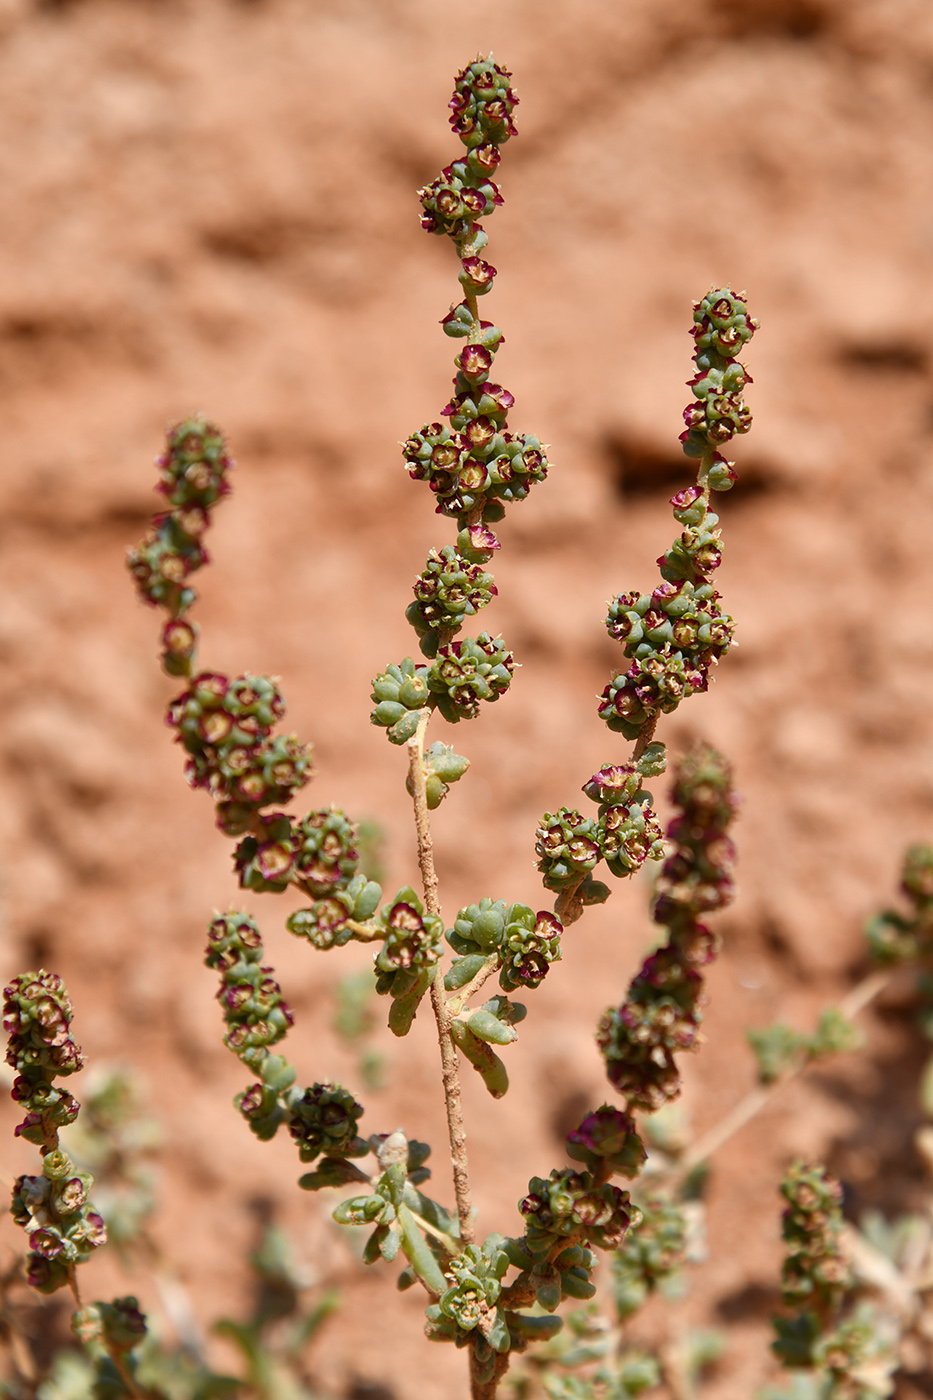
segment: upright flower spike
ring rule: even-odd
[[[496,593],[492,575],[483,568],[499,545],[488,524],[501,520],[509,503],[524,499],[533,484],[546,478],[548,463],[538,437],[512,433],[507,422],[514,396],[491,378],[495,356],[504,339],[498,327],[480,318],[476,299],[490,292],[497,270],[480,255],[488,238],[479,220],[492,214],[503,199],[492,177],[500,162],[500,146],[516,133],[512,115],[517,104],[507,69],[480,57],[457,76],[450,121],[467,152],[420,192],[423,229],[452,239],[460,259],[463,300],[449,311],[441,323],[448,336],[466,342],[455,356],[454,394],[441,413],[448,421],[426,424],[404,443],[403,454],[412,479],[426,481],[437,500],[437,512],[458,521],[457,543],[432,552],[414,588],[415,600],[405,613],[418,635],[422,653],[434,662],[429,668],[417,667],[410,657],[374,678],[372,722],[387,729],[390,742],[404,744],[416,733],[420,712],[436,708],[451,723],[478,715],[480,701],[495,701],[509,686],[515,662],[501,639],[487,635],[455,641],[465,619],[485,607]]]
[[[229,492],[229,473],[233,466],[221,431],[203,418],[191,418],[170,430],[166,450],[157,462],[160,472],[158,487],[172,509],[155,517],[151,533],[129,556],[128,564],[144,600],[163,607],[168,615],[162,634],[164,670],[187,679],[187,687],[168,705],[166,721],[186,753],[186,778],[191,786],[206,789],[215,803],[217,826],[227,835],[241,838],[233,858],[241,886],[255,890],[280,892],[294,884],[316,901],[312,909],[292,916],[288,926],[320,948],[355,937],[372,937],[360,928],[373,912],[381,892],[376,885],[357,876],[356,829],[339,808],[310,812],[301,820],[268,808],[287,803],[313,776],[312,746],[301,742],[296,735],[273,733],[285,713],[284,699],[274,678],[246,674],[232,677],[196,668],[197,629],[186,615],[196,596],[186,581],[192,571],[208,560],[201,543],[213,507]]]
[[[811,1391],[835,1400],[845,1397],[883,1397],[894,1393],[894,1374],[900,1363],[896,1344],[898,1328],[886,1310],[853,1296],[855,1280],[842,1249],[842,1191],[839,1183],[820,1165],[792,1164],[780,1187],[787,1205],[781,1220],[786,1252],[782,1273],[782,1294],[785,1307],[796,1310],[794,1316],[773,1318],[776,1337],[771,1349],[785,1366],[812,1372]]]
[[[698,1046],[703,982],[700,969],[716,955],[716,938],[700,918],[730,902],[734,891],[732,876],[734,849],[727,833],[737,805],[728,764],[707,744],[685,757],[675,771],[672,796],[680,811],[668,826],[667,835],[675,848],[664,864],[658,883],[653,919],[668,931],[668,941],[646,960],[621,1006],[607,1010],[599,1025],[597,1037],[610,1081],[627,1100],[628,1108],[652,1113],[679,1094],[680,1082],[675,1055]]]
[[[659,715],[673,712],[685,698],[708,689],[711,669],[731,647],[733,620],[721,610],[712,578],[722,559],[719,517],[710,510],[710,491],[730,489],[737,478],[732,464],[725,461],[719,450],[734,434],[747,432],[752,420],[741,395],[750,377],[736,358],[758,324],[749,316],[743,295],[716,288],[694,305],[695,373],[689,383],[696,401],[684,413],[687,428],[680,438],[687,456],[698,460],[697,482],[675,494],[670,503],[682,533],[658,561],[661,579],[650,593],[627,591],[610,602],[606,623],[610,636],[622,644],[628,667],[615,673],[601,694],[598,713],[610,729],[637,743],[630,763],[606,763],[584,786],[584,793],[600,805],[596,831],[588,831],[593,821],[565,808],[554,817],[546,813],[537,832],[536,854],[545,885],[559,894],[556,909],[566,924],[578,918],[585,904],[606,899],[608,888],[591,877],[600,859],[617,879],[633,874],[648,858],[660,858],[663,847],[649,792],[641,790],[641,780],[665,771],[664,745],[651,742]],[[563,837],[569,822],[576,822],[576,836],[591,842],[594,850],[582,864],[572,859],[574,842]]]
[[[720,596],[711,580],[722,559],[719,517],[710,510],[710,491],[728,491],[737,479],[733,464],[725,461],[719,450],[737,433],[747,433],[752,420],[741,394],[751,378],[736,358],[757,328],[743,297],[726,288],[713,290],[694,306],[695,374],[689,382],[695,401],[683,413],[687,426],[680,439],[687,457],[698,460],[697,483],[675,494],[670,503],[683,532],[658,561],[662,580],[652,593],[623,592],[610,604],[606,622],[610,635],[621,643],[630,665],[614,677],[602,694],[599,713],[610,729],[636,740],[651,728],[660,713],[672,713],[686,697],[708,689],[711,669],[732,645],[733,621],[718,605]]]
[[[168,432],[165,453],[156,461],[160,471],[159,490],[172,508],[154,517],[152,528],[140,545],[130,550],[127,562],[141,597],[150,604],[164,608],[168,616],[162,635],[164,669],[171,675],[191,676],[195,665],[197,628],[183,616],[197,598],[188,581],[191,575],[209,560],[202,541],[210,522],[210,511],[229,490],[227,475],[233,466],[221,431],[202,417],[196,417],[180,422]]]
[[[59,1148],[58,1130],[76,1120],[80,1106],[69,1092],[56,1088],[55,1081],[83,1068],[81,1052],[70,1033],[72,1006],[63,982],[56,974],[41,971],[17,976],[4,990],[4,1029],[8,1036],[7,1062],[16,1072],[12,1093],[14,1101],[26,1108],[26,1116],[14,1132],[41,1149],[43,1160],[40,1176],[22,1175],[14,1182],[11,1212],[16,1223],[24,1228],[28,1238],[27,1281],[45,1295],[68,1285],[75,1289],[75,1266],[86,1261],[108,1238],[104,1222],[89,1200],[93,1179],[88,1172],[79,1172],[66,1152]]]
[[[839,1241],[842,1229],[842,1190],[840,1184],[822,1166],[809,1166],[797,1161],[791,1168],[781,1184],[781,1192],[787,1204],[782,1217],[782,1235],[787,1248],[782,1273],[782,1294],[785,1305],[812,1307],[818,1310],[836,1310],[853,1281],[849,1268],[841,1252]]]
[[[264,962],[265,952],[259,927],[247,914],[233,910],[212,920],[204,963],[221,974],[221,985],[217,994],[228,1030],[223,1043],[260,1079],[236,1097],[236,1105],[253,1133],[263,1141],[272,1138],[284,1123],[297,1145],[301,1162],[311,1162],[326,1154],[316,1173],[301,1181],[310,1189],[356,1179],[359,1175],[346,1159],[364,1156],[371,1148],[356,1133],[356,1125],[363,1111],[348,1091],[335,1084],[315,1084],[303,1091],[295,1085],[296,1072],[283,1057],[271,1054],[271,1047],[284,1038],[294,1019],[270,967]]]

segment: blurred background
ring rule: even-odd
[[[933,539],[933,9],[923,0],[242,0],[0,0],[0,672],[2,676],[0,876],[2,976],[41,965],[64,975],[76,1006],[75,1031],[90,1061],[135,1066],[164,1137],[154,1233],[201,1329],[241,1304],[258,1219],[277,1219],[315,1276],[345,1300],[312,1345],[311,1372],[332,1394],[362,1400],[434,1400],[464,1391],[461,1354],[421,1341],[421,1299],[394,1293],[390,1266],[363,1272],[321,1197],[300,1194],[291,1143],[256,1143],[229,1105],[245,1074],[221,1044],[221,1019],[202,953],[210,912],[237,900],[256,913],[297,1022],[286,1047],[302,1077],[362,1086],[360,1041],[333,1029],[334,989],[368,964],[364,947],[323,956],[285,933],[289,896],[241,896],[206,796],[189,792],[162,713],[174,690],[155,660],[159,617],[138,603],[122,560],[156,508],[154,461],[168,423],[201,410],[223,425],[239,467],[208,541],[214,563],[198,577],[204,665],[281,676],[290,727],[317,746],[311,806],[335,802],[382,833],[380,858],[390,892],[416,875],[403,754],[368,724],[370,677],[415,647],[403,613],[428,547],[453,542],[453,527],[405,472],[397,444],[447,403],[455,348],[436,324],[459,295],[453,248],[421,232],[416,191],[457,153],[446,110],[454,74],[480,50],[511,67],[522,105],[499,174],[506,205],[486,224],[498,280],[487,311],[507,335],[496,369],[517,400],[511,423],[551,444],[552,476],[502,524],[496,599],[483,623],[504,635],[522,666],[506,699],[444,737],[474,764],[435,820],[445,915],[484,894],[546,905],[532,859],[538,815],[579,801],[582,781],[627,748],[597,720],[594,701],[620,657],[602,625],[606,598],[650,585],[674,527],[666,499],[691,478],[677,441],[691,366],[691,302],[715,283],[745,289],[761,327],[747,354],[754,429],[734,445],[741,483],[722,503],[726,557],[718,580],[740,639],[711,688],[658,729],[674,750],[704,736],[730,753],[742,796],[739,901],[719,920],[726,951],[711,975],[706,1047],[686,1069],[685,1109],[694,1132],[711,1127],[755,1082],[744,1029],[780,1019],[804,1031],[861,971],[864,918],[893,897],[903,846],[933,834],[931,543]],[[922,1196],[912,1034],[891,1012],[866,1018],[870,1048],[796,1084],[717,1156],[709,1188],[709,1252],[686,1297],[649,1332],[702,1323],[731,1328],[715,1382],[720,1400],[746,1395],[770,1373],[767,1345],[780,1259],[778,1177],[793,1154],[825,1158],[844,1178],[853,1208],[905,1209]],[[592,1031],[608,999],[620,1000],[650,937],[647,881],[634,880],[566,935],[564,961],[535,996],[509,1063],[514,1089],[500,1104],[465,1086],[481,1226],[513,1232],[528,1177],[564,1163],[562,1134],[608,1094]],[[366,1051],[378,1064],[363,1131],[404,1130],[435,1145],[437,1194],[447,1200],[442,1106],[431,1026],[395,1043],[378,1004]],[[102,1258],[86,1270],[87,1295],[133,1291],[157,1309],[153,1284]],[[31,1169],[32,1150],[18,1143],[4,1154],[8,1174]]]

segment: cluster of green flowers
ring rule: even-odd
[[[197,597],[188,581],[191,575],[209,560],[202,541],[210,522],[210,510],[230,490],[226,474],[234,467],[221,432],[204,418],[196,417],[177,424],[168,433],[166,451],[156,462],[160,470],[159,489],[173,508],[156,516],[145,540],[129,552],[128,563],[142,598],[152,605],[163,607],[169,615],[162,634],[164,670],[173,675],[192,675],[197,641],[197,628],[183,616]]]
[[[553,962],[560,960],[561,920],[550,911],[535,911],[523,904],[483,898],[479,903],[465,907],[458,912],[453,928],[446,932],[447,941],[459,956],[448,975],[448,986],[452,989],[469,981],[489,956],[497,954],[500,984],[505,992],[519,988],[534,989],[540,985]]]
[[[286,801],[313,776],[311,746],[300,743],[296,736],[272,736],[273,725],[284,716],[285,706],[279,687],[269,677],[244,675],[231,680],[222,674],[203,672],[192,679],[190,687],[169,704],[166,720],[187,753],[186,776],[190,786],[206,788],[217,803],[217,824],[229,835],[237,835],[250,828],[263,807]]]
[[[525,1018],[526,1008],[504,996],[494,996],[476,1009],[463,1009],[474,977],[483,980],[497,971],[503,992],[521,989],[533,990],[540,986],[553,962],[560,960],[561,920],[551,911],[533,911],[530,906],[485,897],[477,903],[459,910],[453,928],[446,930],[447,941],[458,955],[445,976],[445,989],[454,994],[449,1004],[452,1011],[451,1031],[456,1045],[479,1073],[492,1096],[499,1098],[508,1090],[508,1077],[505,1067],[491,1047],[508,1045],[518,1039],[514,1026]]]
[[[633,1207],[628,1193],[608,1183],[599,1184],[592,1173],[563,1168],[553,1170],[547,1180],[535,1176],[529,1183],[529,1193],[521,1200],[519,1208],[526,1221],[526,1232],[521,1244],[535,1263],[548,1256],[559,1241],[571,1235],[579,1236],[605,1250],[616,1250],[622,1243],[629,1228],[638,1217],[637,1208]],[[579,1297],[593,1296],[589,1292],[570,1294]]]
[[[418,666],[409,656],[373,679],[372,697],[375,707],[371,716],[372,722],[387,729],[390,742],[403,745],[415,733],[421,714],[426,707],[437,709],[451,723],[477,716],[481,701],[494,702],[508,689],[515,666],[514,659],[500,638],[483,633],[437,647],[430,666]]]
[[[425,909],[423,902],[412,888],[406,887],[398,892],[394,900],[386,904],[380,912],[377,926],[385,941],[375,957],[377,994],[390,995],[393,1000],[389,1015],[389,1026],[396,1035],[406,1035],[419,1005],[430,985],[442,950],[443,920]]]
[[[821,1166],[811,1166],[798,1162],[791,1167],[781,1185],[781,1192],[787,1202],[782,1218],[782,1236],[787,1250],[782,1270],[782,1296],[786,1306],[832,1310],[838,1308],[853,1280],[839,1243],[843,1223],[841,1209],[843,1195],[841,1185]]]
[[[259,1079],[238,1096],[235,1104],[256,1136],[265,1141],[274,1136],[283,1122],[297,1144],[301,1161],[310,1163],[323,1156],[316,1172],[303,1177],[300,1184],[310,1189],[351,1179],[355,1173],[346,1160],[367,1154],[370,1146],[357,1135],[356,1127],[363,1110],[348,1091],[335,1084],[315,1084],[303,1091],[295,1086],[296,1071],[283,1057],[270,1054],[270,1047],[282,1039],[294,1021],[271,967],[265,964],[261,931],[246,913],[233,911],[215,918],[209,927],[209,941],[204,963],[222,975],[218,995],[227,1028],[224,1042]]]
[[[6,1060],[17,1072],[11,1091],[14,1101],[24,1107],[26,1115],[14,1133],[41,1147],[56,1145],[58,1129],[74,1121],[79,1111],[79,1103],[68,1091],[56,1087],[54,1079],[68,1076],[84,1067],[81,1052],[70,1033],[72,1007],[62,980],[55,973],[42,972],[19,975],[4,989],[3,1026],[9,1039]]]
[[[14,1183],[11,1210],[14,1221],[26,1230],[29,1246],[26,1263],[28,1282],[42,1293],[51,1293],[69,1283],[75,1266],[89,1259],[94,1250],[106,1242],[107,1234],[103,1219],[88,1200],[93,1181],[89,1173],[78,1171],[66,1152],[55,1149],[44,1153],[41,1176],[21,1175]]]
[[[137,1298],[132,1295],[114,1299],[110,1302],[97,1302],[76,1310],[72,1322],[72,1331],[84,1345],[102,1342],[107,1352],[123,1356],[130,1352],[147,1334],[147,1320],[139,1307]]]
[[[803,1309],[793,1316],[774,1318],[776,1337],[771,1349],[787,1367],[806,1368],[814,1373],[815,1391],[831,1400],[847,1400],[855,1395],[863,1400],[890,1395],[895,1390],[892,1374],[899,1364],[889,1318],[885,1319],[866,1300],[850,1306],[855,1281],[839,1244],[842,1231],[842,1188],[824,1168],[797,1162],[792,1165],[780,1187],[787,1204],[781,1221],[786,1253],[782,1274],[783,1301],[788,1308]]]
[[[72,1006],[63,982],[56,974],[41,971],[17,976],[4,990],[3,1023],[8,1039],[7,1061],[17,1073],[11,1090],[14,1101],[26,1108],[26,1116],[14,1132],[43,1150],[42,1175],[21,1175],[14,1184],[11,1210],[16,1223],[24,1228],[28,1237],[27,1280],[42,1293],[51,1293],[70,1282],[76,1265],[86,1260],[107,1238],[105,1223],[88,1198],[94,1180],[87,1172],[79,1172],[68,1155],[58,1147],[58,1130],[75,1121],[80,1107],[73,1095],[56,1087],[54,1082],[83,1068],[81,1053],[71,1034]]]
[[[928,958],[933,948],[933,848],[926,846],[914,846],[907,851],[901,874],[901,889],[912,907],[910,914],[906,916],[898,911],[886,910],[876,916],[867,926],[866,934],[872,956],[883,964]]]
[[[233,858],[241,886],[258,891],[281,891],[294,884],[313,899],[313,905],[290,916],[288,928],[319,947],[332,947],[355,936],[370,937],[370,932],[354,933],[348,924],[365,925],[381,899],[380,887],[358,875],[358,831],[342,811],[334,807],[310,812],[300,819],[268,808],[286,803],[313,777],[312,746],[291,735],[272,733],[286,711],[279,684],[268,676],[243,675],[232,678],[214,672],[194,670],[194,626],[183,617],[197,597],[185,579],[208,558],[200,542],[209,522],[209,511],[229,490],[227,474],[232,465],[219,430],[198,417],[171,429],[165,453],[160,459],[160,489],[174,509],[156,517],[149,535],[130,555],[128,563],[144,599],[168,610],[164,664],[169,673],[188,676],[188,687],[168,705],[166,720],[187,754],[186,777],[191,786],[206,789],[215,803],[218,827],[228,836],[241,837]],[[437,781],[442,783],[445,765],[439,758]]]
[[[511,117],[518,100],[510,88],[510,74],[489,59],[478,59],[457,75],[452,124],[468,153],[444,170],[441,177],[421,191],[424,229],[453,239],[461,262],[460,280],[466,298],[441,321],[447,335],[468,341],[456,358],[455,395],[443,411],[450,423],[449,429],[438,423],[427,425],[406,442],[404,452],[412,478],[427,480],[438,499],[438,512],[459,519],[461,526],[502,519],[506,502],[526,497],[530,485],[545,478],[548,464],[538,439],[529,435],[513,436],[507,429],[507,413],[514,403],[513,395],[490,379],[494,357],[504,338],[498,327],[479,319],[475,300],[490,291],[497,270],[478,256],[489,240],[478,219],[490,214],[503,199],[490,177],[500,162],[499,146],[516,133]]]
[[[293,881],[313,897],[323,897],[346,887],[356,874],[359,863],[358,830],[339,809],[329,808],[310,812],[299,820],[280,812],[260,818],[261,828],[259,834],[245,837],[236,848],[235,863],[243,887],[263,891],[282,891]]]
[[[529,1340],[542,1340],[557,1333],[562,1321],[517,1311],[532,1303],[552,1315],[564,1299],[587,1300],[595,1295],[592,1275],[598,1261],[594,1250],[617,1251],[642,1216],[627,1192],[608,1183],[611,1173],[631,1179],[640,1173],[647,1155],[630,1116],[605,1104],[587,1116],[567,1138],[568,1154],[585,1167],[553,1169],[547,1178],[533,1177],[519,1207],[526,1226],[520,1239],[491,1235],[479,1250],[473,1245],[447,1267],[451,1286],[427,1312],[429,1336],[471,1346],[482,1375],[493,1365],[495,1355],[524,1349]],[[501,1282],[510,1264],[520,1272],[507,1287]]]
[[[417,666],[409,656],[374,679],[372,723],[386,727],[390,741],[401,745],[414,735],[424,708],[437,709],[449,723],[476,716],[481,702],[497,700],[509,687],[515,662],[502,641],[486,633],[454,641],[465,619],[486,607],[496,593],[493,577],[484,567],[500,544],[489,524],[501,520],[509,503],[526,498],[531,486],[547,477],[548,461],[537,436],[511,433],[507,416],[515,401],[510,391],[490,381],[495,355],[504,338],[498,327],[478,317],[477,298],[490,290],[497,270],[479,256],[489,240],[479,221],[503,201],[491,176],[501,160],[499,148],[516,131],[511,117],[518,100],[510,88],[510,74],[491,60],[479,58],[457,76],[451,123],[466,148],[466,156],[447,167],[439,178],[420,192],[423,211],[422,225],[427,231],[452,238],[460,260],[464,299],[442,319],[445,334],[466,342],[455,358],[454,394],[442,412],[449,422],[428,423],[407,440],[402,450],[412,479],[426,481],[437,500],[437,512],[458,521],[457,544],[433,550],[414,585],[414,600],[405,613],[431,666]]]
[[[282,1039],[293,1022],[293,1016],[272,973],[272,968],[263,963],[264,951],[261,934],[254,921],[247,914],[232,912],[215,918],[209,928],[209,943],[205,959],[206,966],[221,973],[221,985],[217,994],[227,1027],[224,1043],[250,1068],[259,1068],[267,1057],[268,1047]]]
[[[561,1319],[520,1312],[532,1303],[552,1315],[564,1299],[589,1300],[596,1291],[591,1278],[598,1259],[593,1248],[616,1251],[639,1216],[627,1193],[599,1178],[615,1156],[618,1164],[611,1168],[634,1176],[642,1162],[626,1148],[621,1157],[617,1148],[631,1136],[631,1127],[610,1129],[607,1108],[596,1136],[604,1147],[612,1140],[616,1149],[603,1154],[600,1174],[565,1169],[553,1170],[548,1178],[533,1177],[519,1208],[525,1219],[525,1234],[519,1239],[493,1234],[479,1247],[471,1245],[446,1265],[448,1287],[427,1310],[427,1336],[437,1340],[449,1340],[472,1349],[475,1375],[482,1381],[493,1376],[497,1358],[525,1348],[530,1340],[545,1340],[561,1329]],[[510,1266],[520,1270],[516,1278],[507,1286],[502,1282]]]
[[[664,771],[664,749],[662,744],[649,744],[637,762],[604,765],[583,785],[583,792],[599,805],[596,819],[584,816],[576,809],[562,808],[541,818],[536,834],[537,867],[542,874],[545,887],[558,893],[569,889],[580,891],[584,903],[598,903],[608,897],[608,888],[591,877],[596,865],[604,859],[611,874],[621,879],[637,871],[646,859],[659,859],[663,852],[662,832],[651,806],[652,797],[642,786],[644,778]]]
[[[282,812],[264,813],[263,808],[286,801],[313,776],[311,746],[300,743],[296,736],[273,735],[273,725],[284,716],[285,706],[278,685],[269,677],[244,675],[233,679],[207,671],[193,678],[188,689],[170,704],[166,720],[189,755],[185,773],[191,786],[206,788],[216,803],[217,824],[227,835],[242,836],[233,856],[241,886],[255,890],[281,892],[293,884],[313,899],[312,907],[294,912],[287,921],[289,930],[320,948],[336,947],[357,935],[367,941],[374,934],[350,928],[351,923],[364,924],[374,913],[382,894],[380,887],[359,874],[358,829],[340,808],[314,809],[299,819]]]
[[[497,593],[492,576],[479,563],[471,562],[454,547],[446,546],[439,550],[431,549],[426,566],[414,585],[415,600],[406,611],[406,617],[419,636],[422,651],[429,658],[436,657],[440,636],[455,633],[462,624],[462,618],[474,615],[487,605]]]
[[[598,712],[610,728],[633,740],[660,713],[670,713],[689,695],[707,690],[711,668],[732,645],[733,620],[721,611],[711,577],[721,562],[721,535],[718,516],[709,509],[710,490],[728,491],[737,479],[733,465],[724,461],[717,448],[751,426],[751,416],[740,395],[750,377],[736,358],[756,328],[742,296],[718,288],[694,305],[695,374],[690,383],[696,401],[684,411],[687,428],[680,438],[687,456],[701,459],[697,484],[680,491],[671,500],[675,519],[685,528],[658,562],[663,579],[652,593],[624,592],[610,604],[606,622],[611,637],[621,642],[631,665],[614,677],[602,694]]]
[[[667,836],[676,848],[666,861],[658,881],[653,920],[668,930],[668,942],[649,957],[630,985],[627,997],[620,1007],[607,1010],[599,1024],[598,1037],[610,1080],[632,1107],[652,1112],[679,1094],[680,1080],[674,1053],[697,1047],[701,1018],[702,975],[698,969],[716,956],[716,937],[698,918],[728,904],[734,893],[732,874],[734,848],[726,832],[737,808],[728,763],[708,745],[701,745],[678,764],[671,795],[680,813],[668,826]]]
[[[435,1340],[453,1340],[459,1344],[483,1342],[493,1352],[509,1351],[511,1341],[505,1308],[496,1307],[502,1291],[502,1279],[510,1265],[508,1254],[501,1246],[502,1237],[492,1236],[484,1242],[482,1248],[471,1245],[449,1262],[447,1272],[450,1285],[441,1295],[438,1302],[427,1308],[428,1335]],[[480,1357],[485,1363],[489,1360],[481,1348]],[[483,1329],[477,1337],[473,1335],[479,1328]]]

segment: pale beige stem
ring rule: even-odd
[[[681,1172],[688,1173],[710,1157],[767,1105],[813,1061],[813,1057],[803,1053],[798,1060],[771,1084],[758,1087],[743,1098],[720,1122],[699,1138],[685,1154],[678,1165]],[[872,1001],[890,983],[893,973],[889,970],[876,970],[864,977],[839,1004],[837,1009],[846,1019],[850,1019]]]
[[[439,1041],[454,1186],[460,1230],[461,1247],[471,1244],[474,1238],[465,1131],[463,1123],[459,1064],[451,1033],[451,1020],[447,1005],[443,968],[438,961],[430,992]],[[417,732],[408,742],[410,782],[413,803],[419,862],[426,909],[429,913],[440,916],[438,882],[434,861],[426,791],[426,776],[423,755],[425,733],[431,712],[427,708],[421,712]]]

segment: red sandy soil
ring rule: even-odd
[[[719,922],[726,951],[711,976],[706,1046],[686,1067],[684,1103],[697,1133],[714,1124],[755,1082],[744,1029],[778,1019],[804,1030],[861,975],[864,918],[893,898],[902,848],[933,833],[930,570],[933,533],[933,10],[925,0],[363,0],[4,0],[0,7],[0,335],[0,567],[2,976],[42,964],[66,977],[89,1063],[128,1060],[144,1075],[165,1137],[156,1237],[182,1277],[201,1325],[243,1306],[258,1200],[267,1202],[319,1279],[342,1288],[345,1303],[309,1353],[309,1373],[328,1394],[433,1400],[465,1394],[462,1353],[421,1341],[421,1299],[395,1293],[388,1265],[363,1273],[320,1197],[298,1193],[292,1144],[254,1142],[230,1105],[244,1072],[221,1044],[214,978],[200,962],[210,910],[237,899],[256,912],[297,1021],[287,1047],[303,1078],[358,1080],[357,1057],[331,1031],[331,990],[368,952],[319,955],[284,932],[289,896],[240,896],[205,795],[188,792],[162,714],[174,688],[156,666],[157,615],[137,603],[122,561],[155,507],[153,462],[168,422],[201,409],[223,424],[238,462],[234,495],[218,512],[198,610],[206,666],[280,675],[294,729],[317,745],[312,805],[335,803],[382,826],[390,891],[416,874],[403,758],[368,721],[370,677],[413,649],[403,610],[427,550],[454,537],[403,469],[396,444],[446,403],[454,348],[436,324],[459,294],[451,246],[420,231],[415,191],[456,154],[445,112],[454,72],[482,49],[512,67],[523,105],[500,171],[506,205],[488,225],[498,279],[489,310],[508,338],[496,368],[518,401],[511,422],[551,443],[552,478],[506,518],[489,629],[504,634],[522,665],[507,699],[449,737],[474,765],[435,821],[445,912],[486,894],[544,904],[531,853],[537,816],[577,801],[585,777],[626,748],[599,723],[593,700],[620,659],[601,622],[607,597],[650,585],[673,528],[666,498],[690,477],[677,442],[690,367],[690,304],[714,282],[745,288],[762,328],[747,354],[755,428],[736,448],[742,483],[722,504],[726,555],[719,582],[740,639],[712,687],[658,732],[676,750],[702,735],[730,753],[742,795],[740,897]],[[928,1196],[913,1140],[920,1046],[902,1018],[866,1013],[868,1048],[798,1082],[717,1155],[709,1189],[709,1251],[685,1301],[634,1329],[657,1339],[694,1323],[729,1327],[729,1346],[709,1393],[740,1400],[774,1373],[767,1351],[780,1257],[777,1181],[794,1154],[828,1160],[846,1182],[851,1210],[920,1208]],[[603,1007],[621,998],[651,933],[640,878],[567,933],[564,962],[536,995],[509,1061],[513,1091],[497,1105],[471,1077],[465,1092],[481,1228],[514,1231],[528,1176],[562,1163],[561,1134],[608,1092],[592,1033]],[[387,1061],[387,1088],[369,1097],[367,1131],[404,1130],[435,1145],[437,1193],[449,1200],[435,1044],[425,1015],[408,1041],[372,1035]],[[134,1290],[155,1310],[154,1286],[102,1258],[84,1271],[87,1296]],[[17,1143],[4,1170],[30,1170],[34,1152]]]

